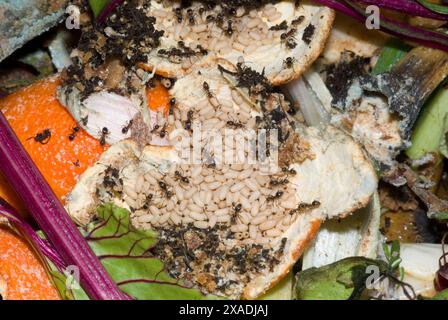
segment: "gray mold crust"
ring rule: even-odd
[[[61,21],[65,12],[65,8],[68,1],[64,0],[0,0],[0,62],[16,50],[20,48],[27,42],[43,33]]]

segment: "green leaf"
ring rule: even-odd
[[[44,77],[54,73],[54,69],[50,55],[45,51],[41,49],[26,54],[18,59],[18,61],[33,67],[39,74],[40,77]]]
[[[365,286],[366,280],[370,275],[367,271],[368,266],[377,266],[380,273],[387,271],[387,264],[383,262],[359,257],[353,257],[344,259],[329,265],[318,268],[311,268],[301,272],[296,275],[293,293],[298,300],[346,300],[354,297],[359,298]]]
[[[439,148],[440,153],[446,158],[448,158],[448,113],[446,116],[445,114],[444,122],[443,131],[442,135],[440,139]]]
[[[131,224],[129,212],[112,204],[108,204],[97,208],[97,220],[89,225],[87,229],[83,231],[87,241],[92,249],[98,257],[111,277],[118,285],[122,291],[139,300],[183,299],[188,300],[211,299],[219,299],[215,296],[205,296],[199,290],[185,286],[182,282],[172,278],[165,271],[163,262],[150,254],[150,250],[157,242],[157,233],[151,230],[143,231],[135,229]]]
[[[429,213],[428,217],[431,219],[435,219],[437,220],[444,221],[448,220],[448,212],[431,212],[433,213]]]
[[[91,9],[94,14],[95,18],[99,16],[104,9],[111,1],[112,0],[89,0],[89,4]]]
[[[382,50],[375,66],[372,71],[372,75],[377,75],[391,70],[393,66],[394,66],[410,51],[411,47],[405,44],[397,39],[392,39],[387,42],[385,46]]]
[[[443,5],[433,3],[429,1],[425,0],[417,0],[419,3],[428,9],[434,12],[444,14],[448,14],[448,7]]]
[[[59,293],[61,298],[64,300],[90,300],[89,296],[86,293],[79,284],[76,279],[73,278],[73,276],[61,273],[52,261],[51,262],[48,258],[36,251],[36,253],[40,255],[47,273],[54,286]],[[42,239],[46,240],[45,234],[41,231],[36,231],[36,234]]]
[[[43,260],[45,263],[45,267],[48,275],[54,286],[59,293],[61,298],[64,300],[90,300],[89,296],[85,292],[77,281],[73,276],[61,273],[51,261],[43,256]],[[45,238],[39,230],[39,234],[43,239]]]
[[[412,160],[416,160],[420,159],[429,153],[435,153],[439,154],[442,150],[440,148],[446,139],[445,135],[448,123],[446,120],[448,113],[448,89],[442,87],[438,89],[430,100],[426,104],[421,114],[413,131],[412,138],[411,137],[412,145],[406,152],[407,156]]]
[[[402,261],[402,260],[400,256],[400,242],[395,240],[390,243],[390,245],[386,243],[384,244],[383,245],[383,250],[387,261],[391,270],[399,270],[400,265]]]
[[[292,271],[276,285],[265,294],[259,298],[257,299],[260,300],[290,300],[292,299],[293,277],[293,273]]]
[[[436,294],[431,300],[448,300],[448,289],[444,290]]]
[[[89,296],[85,292],[79,285],[79,284],[73,281],[68,281],[66,275],[62,274],[53,268],[49,273],[49,275],[54,285],[58,291],[61,296],[62,300],[90,300]],[[69,288],[68,283],[72,284],[72,288]],[[77,288],[75,289],[73,285]]]
[[[37,48],[32,51],[26,50],[19,54],[12,57],[11,64],[13,66],[10,71],[5,70],[5,76],[0,81],[0,91],[4,91],[6,93],[11,93],[21,88],[29,85],[37,81],[54,73],[55,71],[50,55],[44,49]],[[24,68],[21,64],[28,66],[30,68]],[[20,61],[20,65],[15,66]],[[6,75],[10,74],[10,76]]]

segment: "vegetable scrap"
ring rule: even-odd
[[[79,11],[80,31],[50,30],[1,63],[0,94],[7,97],[0,99],[0,141],[1,196],[30,214],[25,220],[6,202],[0,210],[20,237],[29,241],[47,268],[48,276],[62,299],[256,299],[261,297],[296,299],[446,299],[446,253],[444,247],[448,216],[446,81],[448,75],[447,8],[445,2],[396,0],[382,1],[199,0],[195,1],[73,0]],[[380,8],[379,30],[365,30],[366,6],[374,4]],[[73,290],[65,284],[72,278],[63,271],[71,263],[81,267],[80,289]],[[11,285],[0,269],[0,295],[10,299]],[[216,144],[240,158],[222,157]],[[48,13],[62,10],[58,3]],[[26,219],[35,220],[36,232]],[[226,139],[229,131],[237,138]]]

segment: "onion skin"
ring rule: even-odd
[[[117,286],[111,279],[80,233],[60,202],[19,141],[3,114],[0,111],[0,169],[13,188],[19,195],[30,213],[67,265],[77,266],[80,271],[80,282],[83,288],[90,297],[95,300],[126,300],[130,298],[122,293]]]

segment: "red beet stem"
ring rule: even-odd
[[[0,170],[23,201],[28,210],[48,239],[67,265],[79,267],[80,274],[80,284],[90,297],[95,300],[125,300],[130,298],[123,294],[109,276],[86,242],[58,199],[23,147],[4,116],[0,111]]]

